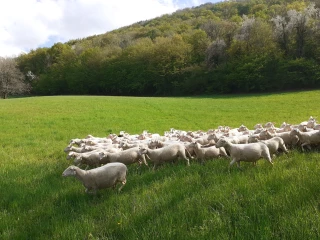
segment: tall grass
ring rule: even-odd
[[[243,124],[252,129],[256,123],[274,122],[278,126],[284,121],[291,123],[298,123],[307,119],[311,116],[319,117],[320,109],[315,106],[320,100],[320,91],[302,92],[262,95],[194,97],[186,98],[150,98],[73,96],[39,97],[0,100],[0,239],[272,239],[320,239],[320,232],[320,197],[319,178],[320,168],[318,151],[302,153],[298,150],[292,150],[288,156],[280,156],[276,158],[274,168],[262,160],[258,162],[257,167],[243,163],[241,172],[235,167],[228,171],[228,160],[222,159],[206,162],[205,166],[192,161],[189,168],[184,162],[164,165],[154,172],[146,168],[139,173],[134,166],[130,166],[126,185],[120,194],[108,189],[100,191],[97,196],[91,196],[84,193],[84,187],[74,178],[65,179],[60,176],[66,167],[70,165],[63,150],[72,138],[82,138],[89,134],[100,137],[123,130],[133,134],[145,131],[161,133],[172,128],[187,130],[206,130],[223,125],[237,127]]]

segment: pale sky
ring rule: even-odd
[[[10,57],[17,56],[21,53],[42,47],[51,47],[54,43],[61,42],[66,42],[73,39],[77,39],[108,32],[121,27],[130,25],[140,21],[152,19],[159,16],[172,13],[179,9],[196,6],[209,2],[217,2],[220,0],[0,0],[0,57]]]

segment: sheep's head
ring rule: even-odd
[[[248,141],[250,143],[258,142],[259,140],[259,136],[249,136]]]
[[[147,148],[146,148],[142,146],[140,146],[138,151],[140,155],[147,154],[148,151]]]
[[[99,156],[100,160],[103,158],[107,157],[107,153],[103,152],[99,152]]]
[[[248,128],[242,124],[237,130],[240,132],[242,132],[248,130]]]
[[[62,174],[63,177],[74,176],[76,175],[76,166],[69,166]]]
[[[295,128],[296,129],[291,130],[290,134],[291,136],[298,135],[300,133],[299,129]]]
[[[67,146],[64,150],[64,152],[67,152],[65,153],[70,152],[71,148],[71,146]]]
[[[66,158],[67,160],[71,160],[70,159],[75,157],[76,156],[75,152],[69,152]]]
[[[226,139],[222,138],[220,138],[216,144],[216,146],[217,148],[224,147],[228,144],[228,141]]]

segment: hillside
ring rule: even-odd
[[[320,61],[319,2],[301,1],[244,1],[227,1],[214,4],[208,3],[197,7],[184,9],[146,21],[142,21],[104,34],[72,40],[66,43],[57,43],[50,48],[40,48],[18,57],[19,68],[25,73],[30,71],[38,77],[32,82],[34,95],[74,94],[147,96],[204,94],[219,93],[238,93],[279,91],[306,88],[311,89],[320,87]]]

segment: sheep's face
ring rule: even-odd
[[[219,140],[216,144],[217,149],[218,148],[223,147],[227,144],[227,140],[222,138],[220,139]]]
[[[259,140],[260,139],[256,136],[251,136],[250,138],[249,136],[248,142],[251,143],[258,142]]]
[[[299,132],[299,130],[297,129],[293,129],[292,131],[291,129],[290,135],[292,135],[293,136],[298,134]]]
[[[67,160],[69,160],[74,157],[74,153],[73,152],[69,152],[69,154],[67,156]]]
[[[62,174],[63,177],[74,176],[76,175],[76,170],[74,166],[71,166],[67,168]]]
[[[148,143],[148,147],[151,149],[156,149],[157,148],[159,143],[157,142],[159,141],[152,140]]]
[[[139,151],[140,155],[145,154],[147,154],[148,150],[147,149],[143,147],[139,147]]]
[[[69,146],[65,148],[64,151],[64,152],[68,153],[66,152],[70,152],[71,148],[70,146]]]

